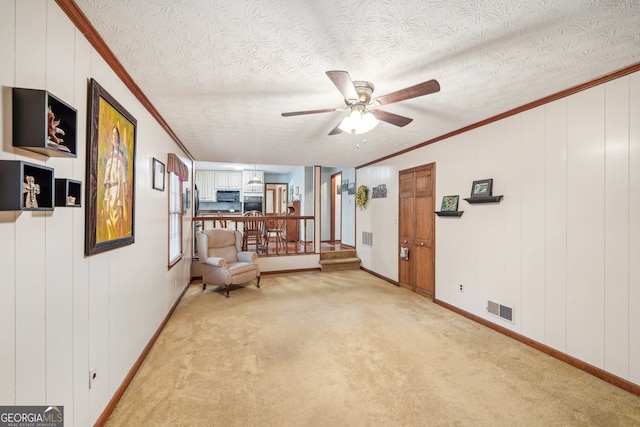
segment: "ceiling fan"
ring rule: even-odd
[[[328,135],[334,135],[344,132],[357,134],[366,132],[372,129],[378,124],[378,120],[402,127],[410,123],[413,119],[378,109],[377,107],[437,92],[441,89],[437,80],[431,80],[372,99],[371,98],[375,86],[371,83],[366,81],[353,81],[347,71],[326,71],[327,75],[338,89],[344,98],[346,107],[290,112],[281,113],[285,117],[329,112],[340,111],[350,111],[348,116],[341,121]]]

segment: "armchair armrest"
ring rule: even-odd
[[[227,264],[225,259],[221,257],[208,257],[202,261],[204,262],[204,263],[212,266],[221,268],[226,269],[227,269]]]
[[[257,260],[257,256],[256,252],[246,251],[241,251],[237,253],[238,262],[242,262],[253,263]]]

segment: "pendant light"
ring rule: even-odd
[[[257,169],[257,167],[254,163],[254,173],[253,178],[251,178],[247,184],[250,185],[262,185],[263,183],[263,182],[257,175],[256,167]]]

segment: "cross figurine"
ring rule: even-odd
[[[40,193],[40,188],[39,184],[36,184],[33,176],[25,176],[24,183],[23,192],[26,193],[25,200],[25,208],[37,208],[38,204],[36,196]]]

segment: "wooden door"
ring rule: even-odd
[[[400,244],[399,252],[403,247],[408,249],[408,260],[399,259],[399,285],[429,298],[433,299],[434,295],[435,269],[434,220],[433,181],[433,163],[429,165],[400,173],[399,230]]]
[[[400,174],[399,189],[399,241],[400,245],[399,252],[406,248],[409,255],[408,259],[399,258],[399,285],[410,290],[414,291],[413,276],[414,278],[413,257],[415,251],[414,242],[415,192],[415,178],[413,172]]]

